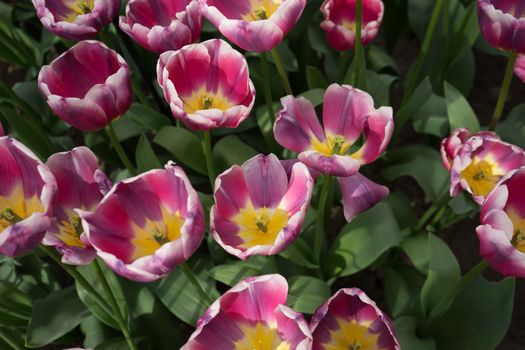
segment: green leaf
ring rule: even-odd
[[[69,287],[58,291],[51,293],[43,299],[35,300],[33,307],[32,317],[27,330],[27,337],[26,342],[28,347],[33,348],[40,347],[51,343],[76,327],[90,314],[86,308],[80,301],[74,287]]]
[[[525,135],[525,118],[522,117],[525,115],[525,104],[520,104],[513,108],[508,117],[499,124],[496,129],[497,133],[503,140],[521,147],[525,149],[525,138],[522,136]]]
[[[80,325],[81,330],[85,336],[83,344],[84,347],[94,349],[100,344],[119,335],[117,331],[107,327],[102,323],[94,316],[88,316]]]
[[[38,88],[37,81],[25,81],[16,83],[13,87],[13,91],[23,100],[35,111],[43,116],[48,113],[48,106],[41,93]]]
[[[391,312],[392,316],[397,317],[403,315],[420,315],[419,293],[425,280],[425,275],[424,275],[412,267],[401,265],[390,265],[386,270],[384,275],[385,295],[387,303]]]
[[[402,350],[438,350],[435,340],[431,338],[420,338],[418,335],[418,321],[416,318],[404,316],[394,320],[394,326],[397,332],[398,337]]]
[[[238,137],[234,135],[230,135],[217,142],[213,150],[213,154],[216,170],[221,172],[236,164],[241,165],[247,160],[258,154],[256,150],[246,144]]]
[[[306,69],[306,75],[308,87],[309,89],[313,89],[320,88],[325,89],[329,86],[325,78],[320,70],[315,67],[311,66],[307,66]]]
[[[313,314],[317,308],[331,296],[331,292],[330,288],[325,281],[309,276],[295,276],[289,279],[290,290],[289,291],[289,298],[288,302],[295,311],[308,314]]]
[[[153,142],[161,146],[170,152],[175,156],[176,160],[180,162],[184,165],[206,176],[207,174],[205,158],[199,138],[193,133],[185,129],[172,126],[167,126],[162,128],[154,139]]]
[[[399,228],[391,209],[387,203],[380,203],[373,208],[359,216],[343,227],[326,258],[326,270],[330,276],[347,276],[358,272],[369,266],[386,251],[400,242],[401,236]],[[376,219],[381,217],[381,221]]]
[[[480,131],[480,125],[476,115],[468,102],[462,94],[453,86],[446,81],[444,84],[445,97],[448,116],[450,124],[450,129],[452,130],[463,127],[468,129],[474,133]]]
[[[281,147],[276,141],[274,137],[273,130],[273,118],[270,118],[268,109],[267,105],[263,105],[257,108],[256,115],[257,123],[267,145],[273,153],[278,154]],[[273,103],[273,111],[277,114],[281,108],[280,103]]]
[[[447,117],[447,112],[445,100],[444,98],[433,93],[432,93],[429,98],[413,115],[413,123],[414,129],[418,132],[433,135],[441,138],[445,136],[449,133],[449,123]]]
[[[136,125],[140,127],[143,132],[150,131],[156,131],[166,126],[171,126],[170,116],[166,116],[151,108],[141,104],[137,103],[133,103],[130,109],[124,116],[124,117],[129,119]]]
[[[13,327],[26,327],[31,317],[32,307],[32,303],[28,296],[14,286],[3,281],[0,285],[0,326]]]
[[[405,105],[401,107],[397,114],[396,119],[396,124],[395,133],[397,136],[403,127],[423,105],[431,96],[433,91],[432,87],[429,76],[425,77],[414,91],[414,92]]]
[[[366,70],[367,77],[368,91],[372,96],[376,105],[382,106],[390,104],[390,87],[397,79],[396,77],[388,74],[378,74],[371,70]]]
[[[245,278],[252,276],[260,275],[264,266],[265,266],[267,262],[265,258],[260,256],[254,256],[245,261],[237,261],[222,265],[218,265],[209,271],[209,275],[216,280],[230,286],[233,286]]]
[[[316,89],[312,89],[300,94],[299,97],[303,97],[307,99],[316,107],[322,104],[324,99],[325,89],[322,89],[318,88]]]
[[[296,238],[293,244],[279,254],[281,257],[285,258],[294,263],[300,266],[308,268],[316,268],[319,266],[313,262],[313,253],[311,249],[308,245],[304,240],[300,238]]]
[[[372,43],[368,48],[367,57],[367,63],[370,67],[372,69],[376,72],[381,72],[379,71],[387,70],[393,73],[397,73],[398,69],[397,65],[394,60],[386,51],[382,49],[378,46]]]
[[[136,161],[139,172],[145,172],[154,169],[158,169],[162,168],[162,166],[150,144],[148,138],[143,134],[142,134],[137,145],[136,152]]]

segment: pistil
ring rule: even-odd
[[[7,208],[0,212],[0,219],[3,219],[7,221],[11,224],[13,224],[23,220],[23,218],[17,215],[12,209],[8,208]]]

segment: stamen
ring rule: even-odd
[[[520,245],[525,242],[525,233],[519,230],[516,230],[516,231],[513,237],[512,236],[511,244],[515,247],[519,246]]]
[[[357,341],[353,341],[355,342],[349,346],[349,350],[358,350],[362,347],[361,346]]]
[[[341,152],[345,142],[345,140],[343,136],[338,135],[333,138],[333,147],[332,151],[334,155],[340,155]]]
[[[158,244],[162,246],[164,244],[169,242],[171,241],[167,238],[166,234],[162,233],[157,229],[155,229],[152,234],[153,236],[153,237]]]
[[[72,224],[78,237],[83,233],[83,228],[82,226],[80,217],[76,216],[75,216],[70,219],[71,224]]]
[[[92,8],[89,3],[85,0],[81,0],[83,1],[80,1],[79,6],[80,9],[83,14],[88,14],[92,12]]]
[[[23,218],[17,215],[12,209],[8,208],[7,208],[0,212],[0,218],[5,220],[12,224],[16,223],[22,220]]]
[[[256,16],[259,20],[264,20],[268,19],[266,11],[264,8],[258,8],[260,9],[256,9],[254,12]]]
[[[205,95],[202,98],[202,108],[203,110],[207,110],[211,108],[213,104],[213,99],[211,96]]]
[[[482,170],[475,175],[473,177],[474,180],[480,180],[485,178],[485,174],[483,170]]]
[[[259,215],[256,219],[256,225],[261,232],[266,233],[267,233],[268,229],[267,224],[268,224],[268,220]]]

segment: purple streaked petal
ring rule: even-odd
[[[342,177],[351,176],[358,172],[360,166],[360,162],[349,156],[345,156],[333,155],[328,157],[316,151],[307,151],[299,154],[299,160],[309,167],[314,169],[325,175],[339,176]]]
[[[261,154],[245,162],[242,167],[245,181],[253,204],[256,209],[261,207],[272,208],[276,206],[287,191],[288,183],[288,179],[285,171],[278,159],[273,153],[267,156]]]
[[[389,193],[389,189],[385,186],[380,185],[370,180],[358,172],[354,175],[349,177],[339,177],[338,180],[340,185],[344,210],[344,214],[347,221],[350,222],[353,218],[374,206],[382,200],[387,197]]]

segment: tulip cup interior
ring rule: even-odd
[[[208,0],[207,2],[208,6],[214,6],[228,18],[241,19],[247,21],[254,21],[265,20],[271,17],[277,10],[285,0],[251,0],[247,1],[215,0]]]
[[[525,172],[519,171],[505,183],[507,185],[509,196],[506,205],[504,209],[512,223],[513,227],[513,234],[511,242],[518,250],[525,253],[525,178]]]
[[[169,26],[175,18],[177,18],[176,14],[186,10],[187,5],[192,1],[190,0],[166,1],[152,0],[137,0],[129,3],[130,10],[126,14],[134,19],[133,20],[149,28],[159,25],[165,27]]]
[[[22,183],[17,183],[9,193],[3,194],[0,195],[0,232],[12,225],[27,218],[37,212],[44,212],[45,208],[39,198],[37,192],[28,198],[26,197]]]
[[[78,16],[84,15],[88,14],[92,12],[95,6],[95,0],[77,0],[61,1],[54,0],[50,1],[46,1],[46,4],[49,10],[50,10],[57,20],[68,22],[74,22]]]
[[[261,245],[273,245],[278,235],[287,224],[289,220],[289,215],[285,210],[278,208],[266,208],[264,207],[255,209],[251,203],[246,207],[241,209],[239,213],[232,218],[232,221],[240,226],[240,231],[238,235],[244,242],[239,246],[245,249]]]
[[[461,175],[468,183],[474,195],[483,196],[487,196],[505,173],[505,172],[499,169],[497,162],[489,154],[486,158],[473,157],[471,164],[464,169],[461,173]]]
[[[507,0],[495,0],[491,2],[495,8],[503,12],[511,15],[516,18],[525,18],[525,1]]]
[[[335,0],[330,10],[330,20],[339,25],[352,32],[355,32],[356,26],[355,11],[348,11],[349,8],[354,9],[356,1],[354,0]],[[379,1],[363,1],[362,23],[362,27],[365,27],[367,23],[379,20],[381,5]]]

